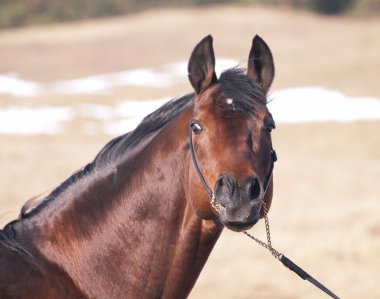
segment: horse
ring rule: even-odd
[[[188,296],[224,227],[240,233],[254,226],[270,207],[273,193],[273,154],[271,133],[276,124],[267,108],[267,94],[274,77],[274,65],[271,51],[262,38],[257,35],[253,38],[247,68],[237,67],[225,70],[218,78],[215,72],[215,60],[212,35],[208,35],[194,47],[188,63],[188,77],[194,91],[184,96],[172,99],[157,110],[146,116],[134,130],[112,140],[97,154],[93,161],[63,182],[34,207],[28,202],[23,206],[19,218],[7,224],[0,232],[0,298],[184,298]]]

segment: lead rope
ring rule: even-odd
[[[296,264],[289,259],[284,255],[272,247],[271,240],[269,222],[267,214],[267,209],[265,203],[263,202],[264,215],[265,225],[266,231],[267,243],[262,241],[245,231],[243,233],[250,238],[263,247],[270,251],[273,256],[277,259],[282,262],[283,265],[289,269],[294,272],[304,280],[307,280],[318,288],[323,291],[331,297],[335,299],[341,299],[318,281],[311,276],[305,271]]]

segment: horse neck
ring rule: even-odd
[[[186,197],[189,165],[189,157],[186,133],[179,137],[177,132],[187,132],[186,125],[179,129],[177,123],[167,127],[154,137],[137,153],[128,157],[120,164],[89,182],[84,179],[65,193],[53,203],[40,212],[42,219],[35,219],[33,234],[40,254],[57,264],[67,272],[84,292],[90,289],[92,293],[99,293],[101,298],[122,297],[128,294],[134,297],[153,297],[157,294],[169,297],[183,297],[189,293],[206,261],[221,231],[221,227],[210,220],[203,220],[197,217],[189,201]],[[104,293],[111,289],[106,287],[111,279],[117,287],[112,289],[112,293]]]

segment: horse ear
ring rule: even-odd
[[[248,65],[247,75],[253,80],[259,83],[262,87],[265,93],[267,93],[272,83],[274,77],[275,71],[272,53],[267,45],[262,38],[256,35],[252,41],[252,45],[249,56]]]
[[[217,78],[215,72],[215,58],[212,43],[213,43],[213,39],[211,35],[208,35],[199,42],[194,49],[191,55],[188,65],[188,75],[190,82],[195,90],[197,94],[198,94],[217,82]]]

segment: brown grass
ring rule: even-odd
[[[276,60],[277,74],[274,88],[305,85],[320,85],[337,89],[353,95],[380,96],[380,59],[380,21],[355,20],[343,18],[329,18],[291,11],[280,11],[254,7],[220,7],[203,9],[150,11],[133,16],[47,27],[0,31],[0,73],[14,71],[29,79],[43,81],[77,77],[138,67],[159,66],[166,63],[187,59],[195,43],[208,33],[213,33],[217,57],[231,57],[246,60],[252,36],[258,32],[271,46]],[[380,122],[365,122],[349,124],[318,124],[288,125],[280,124],[274,134],[274,144],[279,156],[275,169],[275,195],[270,217],[273,242],[276,248],[292,258],[343,298],[380,298],[378,284],[380,277],[380,200]],[[1,225],[16,217],[24,201],[53,188],[76,170],[92,159],[109,137],[104,135],[84,135],[80,129],[85,120],[79,119],[67,127],[62,135],[28,137],[0,136],[0,211],[8,212],[1,218]],[[322,293],[287,270],[271,257],[269,253],[241,234],[225,231],[216,246],[190,298],[324,298]],[[16,105],[37,106],[44,104],[55,105],[77,105],[84,102],[111,103],[130,98],[152,98],[188,92],[191,86],[182,84],[166,90],[131,88],[121,88],[106,96],[51,96],[17,99],[1,95],[0,106]],[[251,231],[264,239],[264,227],[261,223]]]

